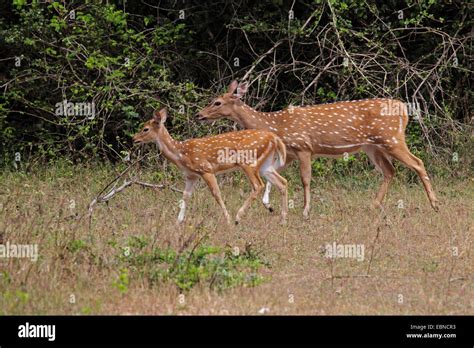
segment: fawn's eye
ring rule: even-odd
[[[148,132],[149,130],[149,128],[145,128],[144,127],[143,132]]]
[[[214,104],[214,106],[220,106],[221,104],[221,102],[220,101],[216,101]]]

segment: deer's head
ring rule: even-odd
[[[142,128],[138,133],[133,136],[133,140],[134,144],[143,144],[152,142],[156,142],[160,135],[162,129],[164,129],[164,124],[166,120],[167,116],[167,111],[165,107],[159,111],[157,109],[153,114],[153,118],[146,122]]]
[[[235,111],[235,107],[241,104],[241,98],[246,92],[248,87],[247,83],[239,83],[234,80],[230,84],[226,93],[216,98],[206,107],[197,114],[198,120],[213,120],[221,118],[228,118],[232,119]]]

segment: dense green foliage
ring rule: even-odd
[[[415,152],[436,153],[450,157],[454,151],[462,152],[471,147],[472,84],[471,80],[472,42],[472,22],[467,1],[407,0],[403,1],[321,0],[288,2],[280,0],[258,2],[248,1],[159,1],[146,4],[141,1],[52,1],[46,4],[36,0],[3,0],[0,6],[0,112],[1,166],[11,166],[18,152],[23,160],[55,160],[62,157],[75,161],[104,158],[117,159],[130,147],[130,137],[157,106],[167,106],[172,114],[168,125],[174,136],[181,139],[224,131],[232,127],[230,122],[219,122],[213,126],[197,124],[194,114],[233,79],[246,77],[252,84],[246,102],[263,110],[273,110],[287,106],[381,96],[397,98],[419,105],[421,114],[410,122],[408,139]],[[57,113],[58,103],[94,103],[95,117]]]

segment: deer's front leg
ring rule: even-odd
[[[247,176],[252,186],[252,192],[239,210],[236,217],[235,223],[238,224],[245,211],[255,199],[256,199],[263,189],[263,182],[257,171],[255,171],[255,168],[242,166],[242,168]]]
[[[230,216],[222,199],[219,187],[217,183],[217,180],[214,174],[210,173],[207,173],[202,176],[205,181],[207,184],[212,194],[222,209],[227,222],[229,224],[231,223],[231,219]]]
[[[310,205],[310,194],[311,172],[311,152],[297,152],[297,156],[300,162],[300,173],[304,191],[304,205],[303,215],[306,219],[309,217]]]
[[[180,211],[178,217],[177,223],[180,224],[184,221],[185,218],[186,206],[191,196],[193,191],[194,191],[195,185],[198,179],[198,177],[186,177],[185,185],[185,189],[183,193],[183,197],[180,206]]]

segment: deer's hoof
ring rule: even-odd
[[[271,213],[273,213],[274,210],[269,203],[263,203],[266,209]]]
[[[373,201],[372,205],[373,209],[378,210],[383,210],[383,205],[378,201]]]

